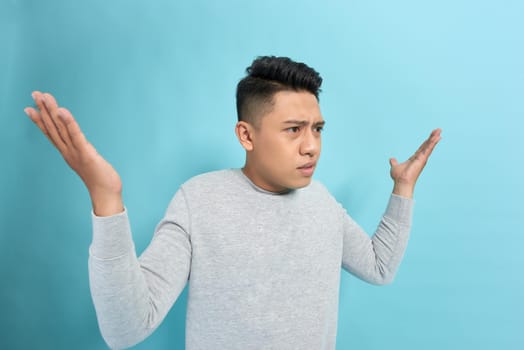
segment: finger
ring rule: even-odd
[[[429,153],[427,155],[429,156],[432,152],[437,143],[441,140],[441,129],[436,129],[432,131],[432,132],[426,143],[425,150],[424,154],[425,152]]]
[[[58,147],[57,146],[49,135],[49,134],[41,118],[41,115],[39,111],[33,108],[29,107],[25,108],[27,109],[24,109],[25,112],[29,117],[37,126],[42,132],[47,139],[56,147]]]
[[[52,95],[48,93],[44,93],[44,102],[47,108],[52,121],[56,128],[60,137],[65,145],[72,144],[68,134],[64,124],[58,116],[58,105],[55,99]]]
[[[433,130],[428,138],[428,141],[433,142],[440,140],[441,136],[441,129],[439,128]]]
[[[398,160],[397,162],[396,158],[390,158],[389,161],[391,167],[394,167],[398,165]]]
[[[49,114],[48,108],[45,103],[45,99],[42,93],[38,92],[34,92],[33,97],[40,111],[40,118],[46,130],[46,133],[52,142],[58,150],[62,153],[65,151],[66,146],[59,134],[55,124],[52,120]]]
[[[34,124],[35,123],[41,130],[45,135],[47,132],[47,131],[42,123],[40,115],[38,111],[31,107],[26,107],[24,110],[24,111]]]
[[[42,131],[47,138],[56,148],[60,150],[59,144],[57,144],[56,140],[52,135],[49,127],[49,123],[45,123],[44,116],[47,112],[46,108],[43,101],[43,94],[39,91],[34,91],[32,94],[34,100],[37,108],[35,113],[32,114],[31,118],[37,125]]]
[[[432,135],[438,136],[440,137],[442,130],[441,128],[436,128],[438,129],[434,129],[431,134]]]
[[[441,129],[434,129],[428,138],[421,146],[417,151],[415,155],[415,159],[416,157],[417,159],[419,154],[423,156],[425,161],[426,160],[427,160],[433,151],[433,150],[438,142],[440,141],[441,137]]]
[[[24,111],[31,120],[32,122],[36,124],[41,131],[47,136],[47,130],[43,124],[40,114],[38,111],[31,107],[28,107],[24,109]]]
[[[79,150],[84,148],[89,144],[80,128],[78,124],[72,115],[70,111],[65,108],[59,108],[57,113],[61,121],[64,125],[66,129],[72,145],[75,149]]]

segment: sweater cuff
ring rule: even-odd
[[[393,194],[392,193],[387,207],[384,216],[389,218],[399,223],[407,225],[411,225],[412,219],[412,214],[415,200],[400,196]]]
[[[109,259],[116,258],[134,251],[134,244],[132,239],[130,226],[126,208],[123,212],[115,215],[104,217],[96,216],[92,211],[93,237],[89,252],[91,256],[101,259]]]

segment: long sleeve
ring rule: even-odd
[[[189,234],[189,217],[183,191],[180,190],[170,204],[165,216],[156,229],[153,239],[141,256],[137,258],[131,234],[127,211],[110,217],[97,217],[93,215],[93,239],[89,253],[89,273],[91,292],[97,315],[99,325],[102,335],[109,346],[116,349],[129,347],[143,340],[157,328],[186,285],[190,271],[191,245]]]
[[[391,283],[403,257],[408,240],[411,227],[413,200],[394,195],[391,195],[385,212],[375,232],[371,238],[344,212],[343,225],[343,251],[342,264],[343,268],[364,281],[379,285]]]

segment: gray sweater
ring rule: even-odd
[[[409,234],[413,201],[393,195],[375,233],[371,239],[354,221],[319,182],[313,181],[309,186],[283,194],[276,194],[257,188],[238,168],[198,175],[182,185],[172,200],[147,249],[137,259],[126,212],[109,217],[93,217],[93,240],[90,249],[89,267],[91,291],[102,335],[111,348],[125,348],[143,340],[160,324],[188,281],[189,284],[186,324],[186,349],[335,349],[338,303],[341,266],[357,277],[374,284],[391,283],[404,252]]]

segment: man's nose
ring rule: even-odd
[[[320,136],[314,135],[313,131],[309,131],[304,134],[300,146],[300,154],[303,155],[307,155],[311,157],[317,155],[320,149]]]

